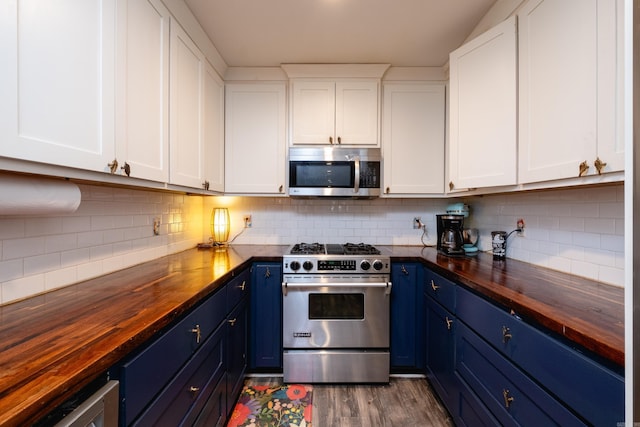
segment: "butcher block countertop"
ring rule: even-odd
[[[253,261],[280,261],[288,246],[236,245],[222,251],[192,249],[11,304],[0,308],[0,426],[23,426],[36,422],[79,390],[99,377],[120,360],[184,314]],[[493,262],[491,255],[482,253],[470,258],[450,258],[436,253],[434,248],[387,246],[380,249],[398,262],[422,262],[436,272],[487,296],[525,319],[533,321],[622,367],[624,360],[623,289],[511,260]]]

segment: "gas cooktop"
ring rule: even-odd
[[[292,246],[289,251],[289,255],[379,255],[380,251],[372,245],[361,243],[330,244],[312,243],[299,243]]]

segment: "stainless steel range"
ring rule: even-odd
[[[362,244],[300,244],[293,245],[283,259],[283,366],[285,382],[324,383],[385,383],[389,381],[390,303],[392,285],[390,281],[390,259],[373,246]]]

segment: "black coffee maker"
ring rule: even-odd
[[[464,256],[465,252],[463,248],[464,241],[463,236],[463,224],[464,216],[455,214],[441,214],[436,215],[437,235],[437,250],[442,253],[449,256]]]

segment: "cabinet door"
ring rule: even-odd
[[[227,321],[228,325],[227,368],[227,414],[230,415],[233,409],[236,400],[242,388],[247,364],[248,319],[248,303],[244,299],[229,315]]]
[[[335,138],[340,145],[363,145],[378,146],[378,81],[365,81],[363,82],[337,82],[335,96]]]
[[[385,196],[397,196],[431,194],[440,194],[444,192],[445,102],[445,92],[444,85],[418,83],[404,84],[384,84],[383,95],[383,138],[382,143],[384,162],[383,187]]]
[[[292,144],[327,144],[338,143],[334,140],[335,134],[335,82],[317,82],[295,81],[292,84]]]
[[[459,385],[454,373],[455,369],[455,337],[456,321],[455,317],[436,302],[425,294],[424,299],[425,316],[426,356],[425,364],[427,371],[427,376],[438,395],[450,412],[454,413],[458,405],[457,401]]]
[[[203,54],[176,21],[171,20],[171,44],[170,121],[170,183],[194,187],[201,187],[204,175],[203,98],[205,67],[206,60]]]
[[[591,167],[585,174],[595,174],[594,160],[598,159],[600,144],[614,145],[606,157],[603,151],[601,160],[607,163],[604,172],[623,169],[622,142],[616,132],[616,54],[616,0],[569,0],[565,1],[535,0],[527,2],[519,13],[519,181],[523,183],[573,177],[579,176],[579,164],[584,161]]]
[[[391,318],[391,330],[390,345],[391,367],[397,370],[410,370],[420,367],[423,363],[423,357],[418,358],[416,354],[423,354],[423,345],[424,339],[420,325],[416,321],[419,309],[419,305],[422,301],[422,288],[419,284],[422,269],[419,264],[411,263],[393,263],[392,271]]]
[[[205,119],[203,125],[204,137],[204,178],[210,191],[224,192],[224,83],[210,64],[206,61],[205,66],[204,89],[204,115]]]
[[[450,54],[450,104],[449,179],[450,190],[516,184],[516,151],[516,114],[517,108],[516,87],[516,21],[514,16],[459,48]]]
[[[250,335],[250,369],[255,370],[269,369],[274,370],[281,370],[282,366],[282,294],[281,290],[282,280],[282,264],[274,263],[254,264],[253,269],[250,310],[251,314]]]
[[[229,193],[252,194],[285,194],[285,165],[286,157],[285,150],[286,144],[285,127],[286,123],[285,112],[285,83],[276,83],[247,84],[237,83],[225,85],[225,191]]]
[[[121,0],[118,4],[118,78],[116,91],[117,101],[117,115],[116,120],[117,130],[116,157],[121,165],[128,164],[133,177],[167,183],[169,175],[169,103],[169,12],[160,0]]]
[[[114,95],[115,34],[116,22],[115,0],[88,0],[84,1],[58,0],[43,2],[32,0],[4,0],[0,17],[0,63],[0,156],[97,171],[108,171],[107,165],[114,157],[115,150]]]

